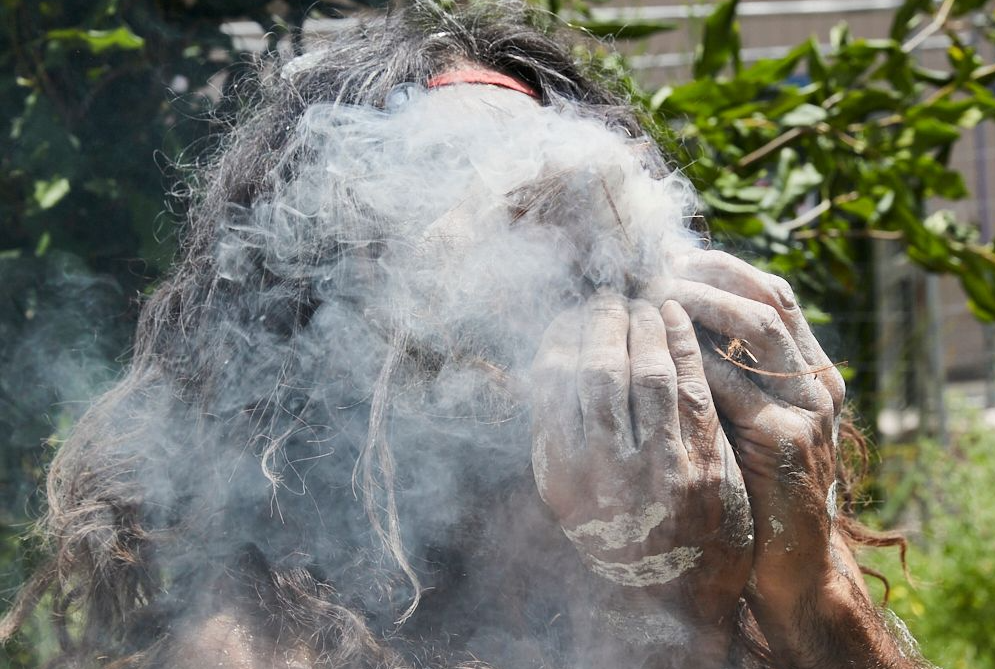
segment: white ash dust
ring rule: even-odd
[[[584,544],[592,543],[599,550],[614,550],[645,541],[653,529],[672,516],[672,511],[665,503],[652,503],[639,514],[624,513],[618,514],[606,521],[595,519],[570,529],[564,529],[565,534],[575,543]]]
[[[590,567],[593,572],[612,582],[629,587],[644,587],[669,583],[696,567],[703,553],[699,547],[678,547],[666,553],[648,556],[632,562],[624,563],[602,561],[592,556],[588,557]]]

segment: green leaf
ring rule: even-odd
[[[36,247],[34,255],[39,258],[45,255],[51,244],[51,235],[49,231],[45,231],[39,238]]]
[[[831,323],[832,319],[831,315],[824,311],[816,305],[811,303],[807,303],[802,306],[802,312],[806,321],[811,325],[823,325]]]
[[[811,80],[821,82],[826,80],[828,73],[828,66],[822,54],[821,45],[816,37],[812,36],[807,43],[807,59],[808,73]]]
[[[137,50],[144,47],[145,40],[123,25],[113,30],[86,30],[75,28],[60,29],[50,30],[47,34],[48,40],[71,42],[83,42],[93,54],[99,54],[109,49],[130,50]]]
[[[955,0],[952,8],[951,15],[955,17],[959,17],[982,8],[986,4],[988,0]]]
[[[782,186],[776,202],[772,208],[772,213],[776,216],[781,216],[789,206],[795,203],[809,192],[823,183],[824,177],[810,162],[790,170]]]
[[[813,126],[827,118],[828,114],[826,110],[819,106],[805,103],[796,107],[785,115],[780,119],[782,124],[788,127],[808,127]]]
[[[839,51],[850,43],[851,39],[851,35],[849,27],[845,22],[839,22],[830,29],[830,44],[834,51]]]
[[[918,118],[913,121],[911,127],[914,131],[916,140],[914,145],[920,148],[931,148],[937,145],[944,145],[955,141],[961,137],[961,129],[956,125],[934,118]]]
[[[877,215],[877,203],[869,197],[864,196],[853,200],[840,203],[837,207],[841,210],[855,215],[866,221],[872,220]]]
[[[600,21],[592,20],[590,21],[574,21],[570,23],[571,27],[578,28],[600,38],[612,38],[621,40],[645,38],[658,33],[674,30],[677,24],[671,22],[651,21]]]
[[[808,54],[810,47],[807,42],[795,47],[781,58],[775,59],[762,59],[744,69],[739,75],[739,79],[770,85],[781,84],[784,79],[792,74],[802,58]]]
[[[49,209],[56,205],[62,198],[70,192],[70,184],[67,178],[57,177],[49,181],[39,180],[34,182],[34,191],[33,196],[40,209],[45,210]]]
[[[962,286],[969,297],[968,306],[979,319],[989,322],[995,321],[995,291],[991,290],[995,282],[995,262],[992,262],[990,253],[987,258],[968,249],[960,255],[964,266],[964,271],[959,273]]]
[[[739,203],[729,201],[710,191],[706,190],[701,193],[702,201],[713,209],[727,213],[740,214],[754,213],[758,210],[758,206],[756,202],[749,202]]]
[[[695,78],[715,77],[729,62],[733,64],[734,69],[738,70],[740,62],[740,43],[739,24],[736,17],[738,0],[726,0],[718,4],[710,16],[705,20],[701,42],[696,51],[693,72]]]
[[[911,28],[915,27],[916,23],[912,23],[919,15],[932,9],[932,4],[931,0],[906,0],[903,4],[896,12],[894,16],[890,31],[890,38],[897,40],[903,40],[909,33]]]
[[[868,115],[878,112],[893,112],[899,109],[902,96],[892,90],[875,87],[870,87],[862,89],[851,91],[845,96],[832,108],[834,116],[847,123],[863,121]]]
[[[789,85],[784,87],[778,92],[778,96],[768,103],[763,113],[768,118],[775,119],[780,117],[804,103],[809,101],[824,89],[822,83],[815,83],[799,88]]]
[[[950,82],[952,77],[949,72],[942,70],[932,69],[917,65],[911,65],[911,73],[916,80],[932,84],[936,86],[942,86]]]

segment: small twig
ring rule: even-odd
[[[613,199],[607,184],[603,176],[599,176],[599,180],[608,203],[617,224],[621,230],[624,237],[631,250],[633,248],[633,244],[630,238]]]
[[[781,224],[782,228],[789,232],[809,224],[831,208],[834,203],[830,200],[823,200],[822,202],[806,211],[794,219]]]
[[[908,53],[912,51],[923,43],[927,39],[944,25],[954,4],[954,0],[945,0],[929,25],[907,41],[901,47],[903,52]]]
[[[739,168],[745,167],[756,161],[761,159],[772,153],[801,135],[804,130],[800,127],[795,127],[780,135],[761,147],[748,154],[739,160],[737,164]]]
[[[713,349],[721,358],[734,365],[744,370],[764,376],[779,378],[795,378],[805,376],[809,374],[816,376],[820,373],[839,366],[847,366],[847,361],[829,364],[818,368],[796,372],[777,372],[765,370],[749,366],[735,359],[732,349],[735,347],[736,351],[745,350],[742,344],[742,340],[735,339],[730,342],[729,351],[723,351],[720,347],[715,344],[714,340],[711,341]],[[756,358],[746,349],[746,353],[756,362]]]
[[[804,212],[796,218],[781,224],[782,228],[790,232],[796,229],[804,226],[810,223],[833,207],[848,202],[855,200],[860,195],[856,192],[852,191],[831,199],[823,200],[817,205]]]

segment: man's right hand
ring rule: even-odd
[[[864,589],[861,575],[835,524],[836,437],[844,399],[844,381],[811,332],[787,282],[720,251],[696,251],[676,263],[681,278],[668,283],[663,296],[680,301],[695,321],[726,339],[745,339],[754,358],[746,365],[761,371],[748,371],[728,359],[733,357],[710,341],[704,349],[704,367],[717,403],[732,427],[757,529],[753,587],[747,591],[747,600],[780,666],[828,669],[847,667],[919,667],[918,661],[904,651],[877,614]]]

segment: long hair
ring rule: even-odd
[[[251,221],[289,183],[308,176],[315,155],[296,131],[316,107],[385,109],[403,85],[424,83],[454,65],[471,62],[513,76],[538,91],[545,106],[569,105],[577,114],[634,139],[644,137],[631,106],[575,63],[569,45],[530,26],[526,10],[518,4],[474,3],[468,8],[442,10],[432,3],[416,3],[407,9],[363,22],[294,60],[265,62],[240,115],[210,164],[195,178],[180,260],[142,308],[130,367],[121,382],[86,412],[48,472],[48,510],[40,526],[51,550],[51,561],[29,582],[0,630],[7,639],[42,598],[48,596],[64,653],[56,665],[132,667],[166,666],[175,661],[169,645],[196,609],[201,618],[226,612],[219,598],[282,638],[307,639],[316,667],[402,666],[413,661],[453,665],[470,659],[419,646],[418,636],[431,634],[432,626],[413,617],[402,636],[396,625],[418,607],[425,563],[452,574],[472,571],[463,563],[492,549],[473,514],[438,526],[455,526],[479,545],[455,554],[444,540],[412,564],[394,485],[420,463],[400,461],[389,440],[393,380],[408,372],[439,373],[446,353],[410,340],[409,333],[340,300],[335,311],[336,342],[311,341],[314,323],[330,318],[324,283],[336,280],[346,263],[351,281],[368,269],[376,273],[380,231],[362,243],[315,232],[299,210],[271,207],[266,216],[289,230],[295,244],[274,252]],[[536,496],[507,477],[488,487],[481,506],[502,494],[541,515]],[[743,607],[740,647],[758,662],[766,662],[765,643]],[[656,179],[668,174],[664,157],[653,147],[641,151],[640,162]],[[348,216],[365,216],[348,185],[335,186]],[[366,387],[343,382],[345,367],[370,366]],[[482,357],[470,365],[499,387],[502,373]],[[873,537],[848,521],[850,538],[886,544],[894,539]],[[573,550],[560,536],[542,546],[548,556]],[[545,611],[519,611],[525,633]],[[349,349],[350,340],[379,343],[371,352]],[[337,346],[338,360],[329,363],[315,350]],[[501,425],[518,418],[502,414]]]

